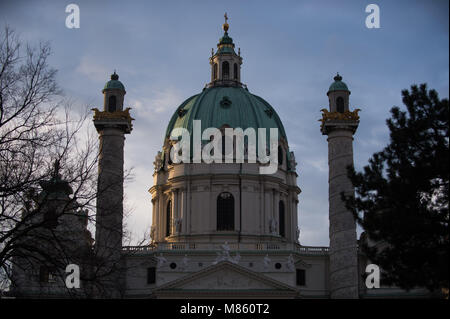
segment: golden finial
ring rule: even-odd
[[[225,22],[223,25],[223,29],[226,33],[228,31],[229,27],[229,26],[227,22],[228,18],[227,13],[224,14]]]

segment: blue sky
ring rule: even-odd
[[[320,110],[328,105],[326,93],[334,75],[339,72],[351,91],[350,108],[360,108],[361,122],[354,141],[355,167],[362,168],[373,153],[382,149],[388,143],[388,132],[385,122],[393,105],[402,106],[401,91],[413,84],[425,83],[438,91],[441,98],[448,97],[449,81],[449,43],[448,0],[398,1],[175,1],[1,1],[0,6],[0,26],[7,24],[16,30],[23,40],[36,44],[39,40],[50,41],[53,51],[50,64],[59,70],[57,79],[66,96],[75,101],[74,107],[102,106],[102,88],[115,68],[127,90],[125,105],[133,107],[134,131],[126,138],[125,157],[126,168],[133,168],[134,179],[126,184],[126,205],[132,212],[127,224],[137,238],[151,226],[151,201],[147,190],[151,188],[154,156],[161,147],[166,126],[172,114],[185,99],[201,91],[210,76],[209,56],[222,34],[223,13],[228,12],[230,28],[229,33],[243,56],[242,79],[251,92],[264,98],[275,108],[284,124],[290,147],[296,154],[298,183],[302,190],[298,210],[302,245],[328,246],[328,177],[326,137],[321,135],[319,128]],[[80,29],[65,28],[65,8],[71,2],[80,7]],[[367,29],[365,7],[373,2],[380,7],[381,29]]]

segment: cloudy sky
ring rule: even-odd
[[[102,88],[115,68],[127,90],[125,105],[133,107],[134,130],[126,139],[125,166],[133,169],[133,180],[126,184],[126,206],[133,211],[127,223],[137,239],[150,227],[152,214],[150,196],[147,191],[152,185],[153,162],[155,154],[161,147],[166,126],[172,114],[185,99],[200,92],[210,77],[209,55],[222,35],[223,13],[228,12],[230,28],[229,33],[243,56],[242,79],[251,92],[264,98],[276,109],[284,124],[290,147],[296,154],[298,183],[302,191],[298,210],[302,245],[328,246],[328,174],[326,137],[321,135],[319,128],[320,110],[328,105],[326,93],[334,75],[339,72],[351,91],[351,108],[362,108],[360,125],[354,139],[355,167],[362,168],[373,153],[382,149],[389,140],[385,121],[392,106],[402,106],[400,90],[425,82],[443,97],[448,97],[449,79],[449,29],[447,0],[397,1],[268,1],[115,1],[111,0],[35,1],[0,1],[0,22],[15,29],[24,41],[37,44],[39,40],[50,41],[53,51],[50,64],[59,70],[57,79],[66,96],[75,101],[74,107],[102,106]],[[366,5],[376,3],[380,9],[381,29],[366,29]],[[67,29],[65,8],[72,2],[80,7],[80,29]]]

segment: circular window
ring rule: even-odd
[[[170,266],[171,269],[175,269],[177,266],[177,264],[175,263],[171,263]]]
[[[281,269],[282,265],[279,263],[275,263],[275,268],[277,269]]]

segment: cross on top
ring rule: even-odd
[[[228,19],[227,13],[224,14],[225,22],[226,24]]]

